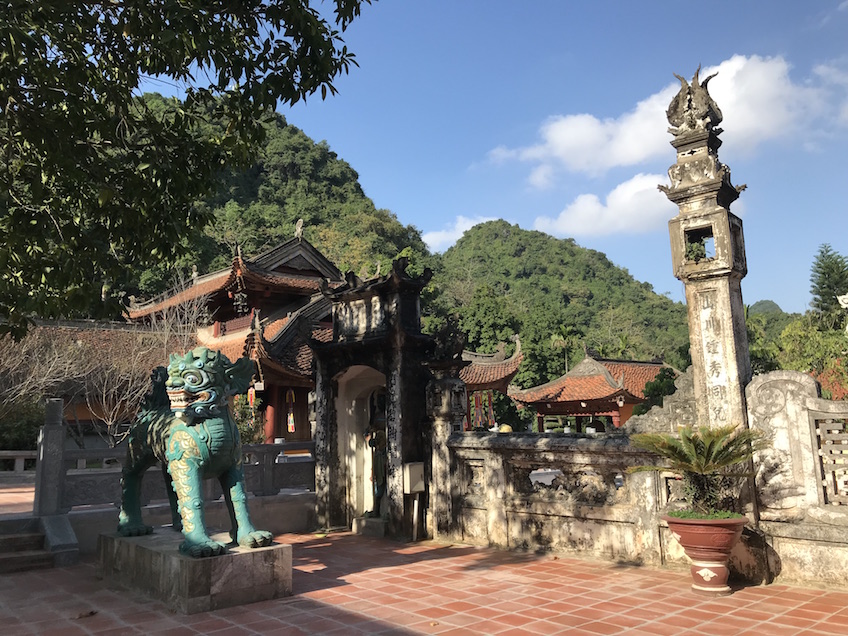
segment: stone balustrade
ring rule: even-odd
[[[22,476],[26,473],[34,476],[34,464],[37,457],[37,451],[31,450],[0,450],[0,475],[17,477]]]
[[[38,461],[36,472],[35,514],[40,516],[64,514],[75,508],[108,505],[119,505],[121,497],[120,484],[122,465],[126,458],[126,448],[122,445],[112,448],[86,449],[66,449],[66,427],[62,424],[61,400],[51,400],[48,404],[48,415],[39,440],[39,456],[49,461]],[[314,441],[297,443],[243,446],[245,482],[248,491],[258,496],[275,495],[286,488],[314,492]],[[157,468],[143,480],[142,504],[167,501],[165,483]],[[204,480],[204,496],[207,501],[215,501],[223,495],[220,486],[216,480]]]

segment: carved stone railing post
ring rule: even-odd
[[[65,467],[64,456],[64,445],[66,437],[66,430],[63,424],[63,399],[51,399],[47,401],[45,423],[39,432],[34,505],[33,509],[35,516],[48,516],[67,513],[68,509],[63,503]]]

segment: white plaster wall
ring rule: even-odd
[[[339,389],[335,406],[336,410],[341,461],[347,493],[348,524],[352,524],[352,519],[360,516],[373,508],[373,492],[371,480],[372,469],[371,462],[371,450],[364,438],[368,430],[369,407],[369,397],[374,390],[385,387],[386,382],[383,374],[369,367],[359,365],[348,368],[337,378]]]

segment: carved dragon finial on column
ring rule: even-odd
[[[699,81],[700,64],[693,77],[691,84],[679,75],[673,74],[681,83],[681,89],[671,102],[666,112],[667,118],[672,127],[667,130],[675,136],[692,131],[712,131],[718,135],[723,131],[716,127],[722,120],[722,114],[716,103],[709,94],[708,83],[717,73],[708,76],[703,81]]]

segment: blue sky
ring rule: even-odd
[[[731,210],[743,219],[749,270],[742,286],[745,303],[773,299],[786,311],[804,311],[809,303],[809,268],[820,244],[826,242],[848,256],[848,161],[848,0],[690,3],[613,1],[383,0],[366,7],[344,37],[361,65],[335,83],[340,93],[323,101],[317,98],[281,112],[315,140],[324,140],[359,173],[361,185],[378,207],[389,209],[404,223],[418,227],[433,250],[444,251],[473,223],[498,217],[602,251],[639,280],[651,283],[657,291],[682,301],[682,285],[672,276],[667,221],[678,212],[656,189],[675,159],[664,111],[679,86],[673,72],[690,78],[700,63],[707,72],[720,71],[709,87],[724,116],[720,159],[732,169],[732,183],[749,185]]]

